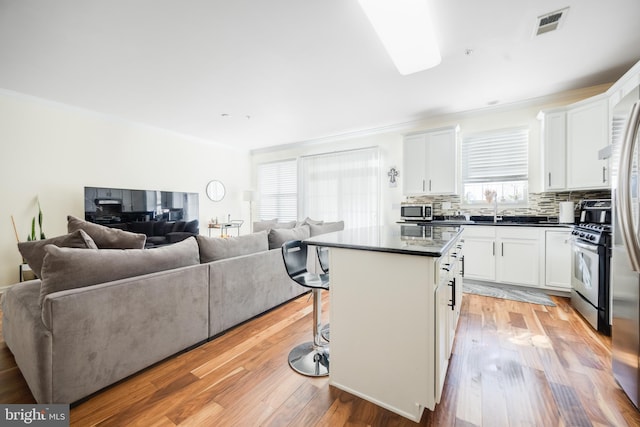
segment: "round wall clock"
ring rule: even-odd
[[[221,201],[224,198],[226,191],[223,183],[217,180],[212,180],[207,184],[206,191],[207,197],[211,200],[215,202]]]

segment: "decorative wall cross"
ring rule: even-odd
[[[391,183],[393,184],[396,183],[396,178],[399,174],[399,173],[395,167],[392,167],[387,174],[389,176],[390,182]]]

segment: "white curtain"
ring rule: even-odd
[[[301,161],[301,182],[299,194],[301,203],[302,218],[309,217],[315,220],[334,221],[345,220],[345,228],[353,228],[379,225],[379,148],[362,149],[303,157]]]

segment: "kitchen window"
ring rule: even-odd
[[[529,132],[527,128],[512,128],[504,130],[486,132],[464,136],[461,145],[462,161],[463,203],[470,205],[487,204],[493,203],[492,195],[495,194],[499,204],[526,204],[528,197],[528,142]]]
[[[288,221],[297,220],[297,163],[296,159],[266,163],[258,165],[257,174],[259,201],[258,215],[260,220],[278,219],[280,221]]]

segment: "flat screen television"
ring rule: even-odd
[[[84,187],[85,220],[104,225],[143,221],[190,221],[199,218],[199,193],[177,192],[94,187]]]

